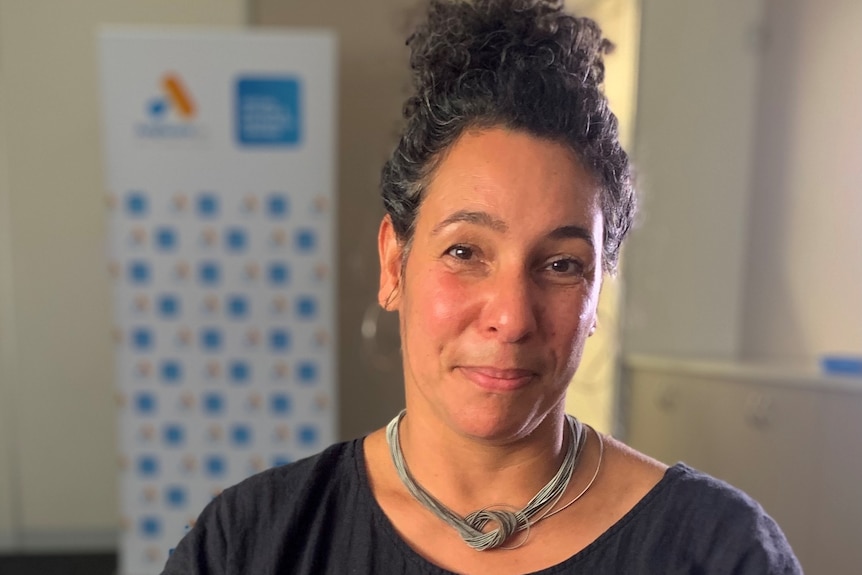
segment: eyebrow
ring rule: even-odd
[[[436,225],[432,231],[432,235],[438,235],[445,228],[453,224],[462,222],[474,224],[490,228],[495,231],[503,233],[508,231],[508,225],[503,221],[493,217],[486,212],[480,211],[459,210],[455,212]]]
[[[558,227],[547,236],[552,239],[559,239],[576,238],[585,240],[591,247],[595,247],[591,233],[585,227],[574,225]]]
[[[486,227],[498,232],[504,233],[508,231],[509,227],[507,223],[482,211],[458,210],[436,225],[432,230],[431,235],[437,235],[450,225],[457,223],[469,223]],[[573,238],[585,240],[590,246],[594,247],[592,235],[585,227],[576,225],[565,225],[552,230],[547,237],[551,239],[564,239]]]

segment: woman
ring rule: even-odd
[[[781,531],[754,501],[731,487],[679,464],[670,468],[584,426],[564,413],[565,395],[588,337],[594,332],[603,273],[614,273],[621,243],[633,218],[634,202],[628,159],[617,140],[617,125],[600,87],[603,80],[602,54],[610,48],[593,22],[567,16],[555,0],[432,1],[426,21],[409,40],[415,92],[405,107],[406,129],[381,178],[386,214],[379,229],[380,305],[399,313],[407,408],[386,428],[364,438],[331,447],[318,456],[260,474],[225,492],[209,506],[169,560],[165,573],[227,574],[420,573],[516,574],[529,573],[699,573],[770,574],[802,572]]]

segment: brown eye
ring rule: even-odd
[[[463,260],[470,260],[474,255],[473,250],[469,247],[462,245],[455,245],[447,250],[447,254],[458,259]]]
[[[566,275],[574,275],[582,272],[582,265],[577,260],[571,259],[561,259],[553,261],[549,265],[549,269],[557,274]]]

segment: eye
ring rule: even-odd
[[[556,274],[563,275],[582,275],[584,267],[580,261],[573,258],[562,258],[550,262],[547,266],[548,269]]]
[[[474,256],[474,251],[471,247],[459,244],[449,248],[446,253],[451,256],[460,260],[466,261],[472,259]]]

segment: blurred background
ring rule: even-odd
[[[618,48],[608,59],[607,90],[637,167],[642,206],[638,226],[625,249],[621,274],[605,283],[599,327],[570,391],[568,408],[580,418],[669,463],[681,460],[734,483],[756,497],[783,527],[808,574],[859,574],[862,546],[862,378],[824,374],[820,361],[829,355],[862,357],[862,3],[854,0],[570,0],[567,7],[597,19]],[[106,255],[106,214],[97,77],[97,31],[102,24],[132,24],[331,29],[338,37],[338,306],[339,438],[352,438],[384,425],[403,405],[395,317],[376,313],[377,268],[376,231],[382,210],[377,188],[380,167],[394,145],[408,80],[405,38],[415,0],[288,2],[277,0],[0,0],[0,573],[114,573],[119,522],[112,298]]]

